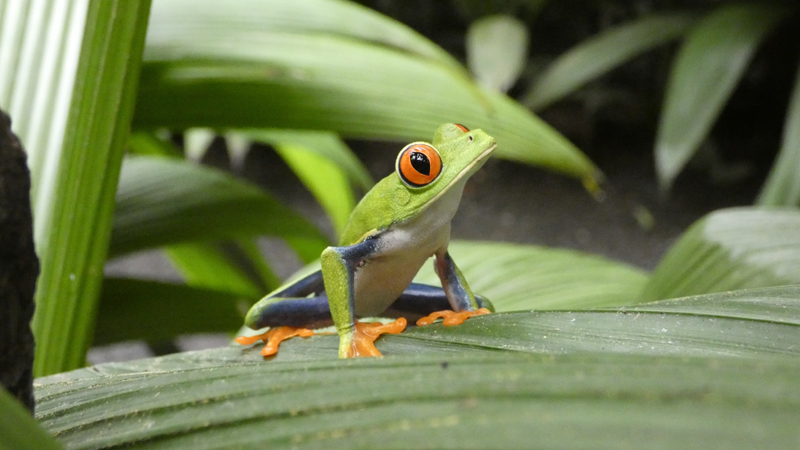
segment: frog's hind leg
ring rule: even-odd
[[[324,287],[321,272],[317,271],[308,276],[270,294],[255,304],[249,311],[245,320],[245,325],[252,329],[271,327],[267,332],[259,335],[246,337],[242,336],[235,340],[242,345],[248,345],[260,340],[264,341],[266,345],[261,353],[265,356],[275,355],[281,342],[295,336],[309,337],[315,333],[310,328],[319,328],[333,324],[327,298],[323,291]],[[305,295],[315,295],[309,298]]]
[[[269,297],[261,300],[251,309],[245,320],[245,325],[253,329],[260,329],[266,327],[286,326],[308,328],[320,328],[329,326],[333,323],[327,297],[324,293],[315,297],[303,298]]]
[[[437,318],[442,318],[445,326],[461,325],[467,318],[479,315],[487,314],[491,312],[490,308],[481,307],[478,302],[478,298],[473,294],[462,273],[458,268],[446,249],[442,249],[435,254],[435,261],[434,268],[441,281],[444,292],[452,309],[444,309],[417,320],[416,324],[420,326],[431,325]]]
[[[442,310],[451,310],[452,307],[444,290],[440,287],[417,283],[412,283],[404,292],[390,307],[385,314],[392,317],[405,317],[410,320],[415,321],[420,318]],[[479,295],[473,295],[479,308],[486,308],[494,313],[494,307],[488,299]]]
[[[251,336],[241,336],[236,338],[236,342],[243,345],[249,345],[261,340],[266,344],[260,353],[264,356],[270,356],[277,353],[281,342],[296,336],[309,337],[315,334],[312,328],[318,328],[330,325],[332,321],[328,304],[327,298],[324,294],[315,297],[305,298],[294,298],[270,297],[263,299],[250,310],[245,322],[248,327],[255,329],[270,327],[268,331],[262,334]]]

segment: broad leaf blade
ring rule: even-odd
[[[800,283],[800,211],[793,209],[777,209],[733,208],[714,212],[694,224],[669,251],[654,272],[643,293],[643,299],[664,299],[681,296],[746,288]]]
[[[176,159],[183,159],[184,155],[176,146],[161,139],[153,133],[139,131],[131,133],[128,140],[127,149],[130,154],[142,156],[159,156],[168,157]]]
[[[677,13],[648,16],[610,29],[597,36],[579,44],[558,57],[536,81],[521,102],[534,110],[540,110],[546,107],[578,89],[588,82],[601,76],[636,56],[653,48],[681,37],[696,23],[696,18],[690,15]]]
[[[84,379],[43,385],[39,390],[42,424],[72,448],[108,448],[127,444],[132,448],[190,448],[203,449],[260,447],[279,448],[528,448],[533,445],[544,448],[654,448],[652,443],[672,448],[792,448],[798,438],[798,362],[766,360],[658,358],[578,355],[553,357],[488,355],[477,358],[421,356],[375,360],[316,362],[297,364],[223,364],[195,370]]]
[[[227,448],[254,444],[275,447],[407,447],[416,441],[432,447],[529,447],[532,427],[543,426],[536,444],[551,443],[574,448],[619,447],[621,441],[634,448],[647,448],[656,434],[660,445],[679,448],[710,448],[791,446],[800,436],[796,423],[800,416],[800,360],[798,310],[799,286],[702,296],[652,304],[625,310],[493,314],[468,320],[464,325],[448,328],[437,325],[409,330],[401,335],[381,338],[379,345],[387,358],[335,361],[337,335],[285,342],[277,358],[265,362],[256,348],[233,347],[119,364],[114,363],[38,381],[39,420],[52,432],[74,447],[104,448],[126,444],[154,448],[175,448],[192,442],[193,448]],[[327,361],[288,361],[318,356],[317,350],[328,352]],[[795,301],[790,309],[777,307]],[[752,433],[754,423],[761,432]]]
[[[137,1],[60,1],[12,2],[8,9],[2,4],[3,38],[0,59],[6,63],[0,67],[0,105],[11,113],[14,125],[30,156],[35,241],[42,268],[36,294],[37,310],[32,324],[38,347],[33,372],[39,375],[58,372],[82,365],[90,342],[102,269],[107,248],[115,189],[125,141],[129,130],[150,4],[149,0]]]
[[[344,142],[334,133],[323,131],[291,130],[283,129],[247,129],[235,131],[251,140],[274,146],[281,145],[290,145],[304,148],[328,159],[346,173],[351,181],[366,192],[374,185],[374,181],[363,164]]]
[[[244,269],[236,264],[219,244],[209,243],[187,243],[173,245],[165,248],[165,252],[182,276],[187,284],[191,286],[217,290],[236,294],[246,298],[256,299],[261,297],[264,292],[268,292],[267,287],[258,285]]]
[[[153,5],[151,27],[148,33],[154,40],[173,39],[170,35],[185,33],[187,28],[205,29],[211,33],[222,32],[231,27],[246,33],[257,33],[266,28],[292,33],[310,33],[359,40],[413,54],[452,68],[456,70],[463,70],[459,63],[446,52],[409,27],[354,2],[323,0],[306,0],[299,2],[292,0],[270,0],[268,7],[260,0],[240,0],[236,2],[181,0],[162,0]],[[184,17],[186,21],[174,22],[177,17]]]
[[[783,133],[782,145],[769,176],[759,195],[757,204],[767,206],[800,206],[800,152],[800,68],[798,68],[794,89],[790,102]]]
[[[705,138],[719,113],[742,76],[757,46],[785,15],[786,9],[773,4],[752,3],[721,6],[704,19],[687,37],[673,65],[665,96],[665,102],[658,129],[655,148],[656,168],[661,189],[666,191]]]
[[[143,280],[119,278],[105,278],[103,284],[97,322],[94,337],[94,346],[127,340],[141,340],[156,342],[172,339],[181,334],[219,332],[232,332],[241,327],[246,309],[252,301],[248,301],[233,293],[205,288]]]
[[[41,386],[41,422],[71,448],[106,448],[126,444],[134,448],[365,448],[527,448],[533,446],[545,448],[654,448],[653,443],[671,448],[792,448],[798,438],[798,365],[795,361],[718,359],[709,360],[666,358],[569,356],[547,357],[495,355],[478,358],[413,358],[294,364],[219,365],[201,370],[98,378]]]
[[[527,60],[528,40],[528,34],[524,23],[512,16],[498,15],[482,18],[474,22],[467,31],[466,40],[467,58],[468,66],[480,84],[486,88],[500,92],[505,92],[512,87],[521,73]]]
[[[25,408],[3,388],[0,388],[0,408],[3,412],[0,416],[0,448],[11,450],[58,450],[64,448],[45,431],[41,427],[31,416],[29,411]]]
[[[696,356],[731,356],[762,357],[766,355],[800,357],[800,348],[796,344],[800,335],[797,300],[800,296],[800,285],[751,291],[715,293],[697,298],[683,299],[688,304],[683,305],[678,301],[664,305],[656,303],[620,309],[574,311],[570,312],[556,311],[501,313],[470,320],[457,327],[434,326],[411,329],[398,336],[389,337],[381,348],[386,354],[439,351],[509,350],[534,353],[554,353],[577,352]],[[780,306],[787,303],[793,306],[786,308]]]
[[[165,158],[131,157],[126,159],[120,179],[110,254],[118,255],[146,248],[191,241],[211,241],[263,235],[272,235],[305,243],[304,253],[316,253],[317,257],[327,245],[327,241],[315,227],[260,189],[214,169]]]
[[[532,246],[482,242],[455,241],[450,244],[449,251],[454,260],[463,273],[473,291],[488,298],[499,311],[559,309],[582,309],[609,306],[620,306],[635,304],[647,280],[647,274],[630,266],[596,256],[573,251]],[[438,286],[440,281],[433,271],[432,264],[426,264],[415,281]]]
[[[639,305],[626,309],[632,311],[661,312],[677,314],[688,314],[700,316],[723,317],[770,322],[782,324],[800,325],[800,302],[798,295],[798,286],[787,287],[746,289],[727,292],[722,294],[694,296]]]
[[[141,127],[279,128],[332,130],[349,137],[409,140],[430,138],[441,123],[455,121],[473,128],[482,128],[497,139],[499,146],[496,156],[542,165],[585,179],[600,176],[593,164],[568,141],[531,113],[506,97],[498,94],[482,94],[457,71],[429,59],[372,43],[339,36],[268,27],[240,27],[236,21],[218,21],[217,13],[193,4],[187,8],[154,11],[148,41],[137,106],[136,123]],[[240,4],[204,0],[218,8],[232,8],[244,16],[252,11],[239,11]],[[298,16],[306,13],[307,2],[293,2]],[[257,14],[270,14],[266,4],[258,4],[265,9]],[[184,3],[172,2],[173,8]]]
[[[343,171],[328,159],[306,148],[292,145],[277,145],[275,149],[307,188],[314,196],[326,212],[332,223],[337,236],[341,235],[355,205],[355,197],[349,181]]]
[[[198,163],[203,159],[216,135],[212,129],[204,128],[192,128],[185,131],[184,136],[184,152],[187,158]]]
[[[257,279],[260,280],[260,284],[266,288],[261,294],[265,292],[269,292],[280,286],[280,280],[274,272],[268,261],[265,258],[257,244],[251,239],[243,239],[236,242],[236,249],[241,252],[242,256],[246,259],[248,264],[252,269]]]

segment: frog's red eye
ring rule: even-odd
[[[470,131],[466,126],[456,123],[457,124],[453,124],[457,127],[462,131],[465,133],[469,132]]]
[[[430,144],[417,142],[407,145],[399,154],[396,164],[397,173],[406,184],[412,187],[419,187],[427,185],[436,179],[441,172],[442,164],[441,159],[437,151]]]

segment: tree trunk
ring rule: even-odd
[[[34,250],[31,207],[30,202],[30,174],[26,164],[26,155],[18,139],[11,131],[9,117],[0,110],[0,383],[33,412],[34,407],[32,377],[34,350],[34,340],[30,325],[34,310],[34,292],[39,269],[39,262]]]

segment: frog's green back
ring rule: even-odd
[[[398,210],[400,205],[394,201],[395,189],[402,183],[396,173],[392,173],[377,183],[362,199],[353,211],[346,225],[339,242],[340,246],[351,245],[360,241],[369,234],[386,228],[394,222],[394,218],[401,214]]]

